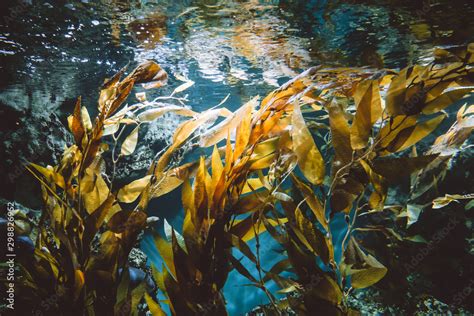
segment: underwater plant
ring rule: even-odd
[[[310,69],[267,96],[251,114],[242,115],[248,104],[203,135],[196,135],[199,147],[213,146],[228,134],[226,147],[216,148],[208,159],[201,158],[198,169],[185,175],[195,179],[192,187],[187,182],[183,190],[183,205],[186,215],[182,238],[173,231],[167,249],[159,236],[156,245],[168,260],[159,278],[172,280],[160,287],[168,296],[174,314],[201,314],[206,311],[212,314],[224,314],[220,295],[218,304],[212,298],[223,283],[209,284],[208,296],[201,292],[201,282],[211,279],[207,264],[202,271],[196,262],[215,251],[203,255],[201,242],[190,242],[203,237],[214,246],[219,243],[214,237],[207,239],[214,225],[225,225],[235,241],[232,245],[256,265],[259,277],[255,277],[229,254],[230,244],[226,248],[227,261],[219,267],[226,272],[230,264],[255,286],[265,291],[271,303],[265,312],[281,314],[287,305],[300,316],[316,311],[325,314],[340,314],[351,313],[344,302],[351,291],[372,286],[385,276],[388,269],[361,245],[364,241],[355,238],[357,232],[380,232],[403,238],[390,227],[364,225],[364,217],[385,216],[387,210],[407,219],[407,227],[417,221],[417,214],[412,214],[408,206],[385,205],[389,187],[421,170],[421,174],[442,159],[447,161],[465,141],[473,129],[472,116],[473,106],[464,105],[458,112],[458,126],[437,138],[432,148],[423,155],[416,155],[415,145],[432,134],[448,114],[443,110],[472,90],[472,45],[462,52],[436,51],[437,57],[431,65],[407,67],[399,72],[374,73],[363,69]],[[267,230],[282,246],[288,256],[268,271],[263,271],[260,264],[258,233]],[[266,289],[265,283],[272,279],[287,295],[287,300],[279,301]],[[234,228],[246,223],[252,227],[256,240],[256,254],[245,244],[248,227],[242,230]],[[196,230],[190,235],[192,219],[198,211],[209,223],[206,230]],[[230,203],[216,204],[217,188],[227,191]],[[346,224],[343,239],[336,239],[336,222]],[[319,138],[326,141],[324,145],[317,146],[310,129],[317,129]],[[224,153],[225,164],[223,177],[219,151]],[[221,180],[235,178],[233,168],[239,168],[237,182]],[[312,120],[305,120],[303,112],[317,114]],[[212,176],[207,173],[207,165],[212,165]],[[227,185],[213,187],[217,180]],[[281,272],[289,272],[291,276],[282,276]],[[235,139],[233,151],[230,138]],[[196,118],[181,125],[191,124]],[[287,186],[290,178],[293,186]]]
[[[145,301],[152,315],[164,315],[167,307],[173,315],[227,315],[222,289],[233,268],[267,295],[270,304],[262,308],[269,314],[287,314],[289,309],[298,314],[344,315],[354,313],[345,303],[351,291],[373,286],[387,274],[387,267],[357,234],[379,232],[403,239],[411,238],[389,226],[368,224],[367,217],[406,218],[407,227],[416,222],[422,209],[412,207],[430,187],[422,184],[424,176],[436,172],[462,147],[474,128],[474,105],[465,104],[458,110],[455,124],[444,134],[439,134],[430,148],[421,154],[415,145],[436,135],[436,130],[450,114],[446,108],[473,90],[473,47],[471,43],[466,49],[453,51],[436,49],[434,62],[424,66],[410,66],[400,71],[317,67],[310,68],[268,95],[260,102],[255,97],[233,113],[220,105],[199,113],[187,108],[176,95],[192,86],[194,82],[186,80],[168,96],[160,99],[179,101],[179,106],[146,100],[145,93],[137,94],[140,103],[123,105],[136,83],[142,83],[146,89],[164,86],[168,74],[157,64],[147,60],[123,79],[125,68],[105,82],[101,89],[97,116],[93,124],[80,98],[68,120],[75,144],[66,149],[59,165],[43,167],[31,163],[28,169],[41,184],[44,204],[33,254],[20,258],[22,275],[21,296],[25,313],[41,309],[44,302],[54,296],[54,304],[48,304],[48,313],[67,311],[80,315],[138,314],[138,304]],[[153,267],[152,273],[158,289],[151,289],[145,279],[134,282],[126,259],[147,224],[147,207],[151,200],[167,194],[179,187],[181,191],[185,219],[180,231],[165,222],[165,236],[155,232],[154,240],[163,262],[163,267]],[[145,176],[117,189],[114,181],[118,159],[132,154],[138,144],[140,127],[166,114],[171,113],[190,118],[182,122],[175,131],[172,143],[156,155]],[[267,270],[262,267],[260,236],[267,231],[281,247],[286,257]],[[412,177],[410,205],[387,205],[389,188]],[[181,163],[179,157],[186,146],[213,150],[196,161]],[[459,195],[435,199],[437,207],[472,196]],[[276,283],[286,297],[282,299],[267,289],[268,281]],[[239,253],[251,262],[253,267],[242,265]],[[105,152],[111,154],[111,164],[104,159]],[[255,238],[255,252],[247,243]],[[158,299],[156,290],[167,299]],[[202,125],[211,126],[202,132]]]
[[[107,122],[122,105],[132,90],[135,83],[148,83],[162,79],[167,75],[156,63],[146,62],[138,67],[126,77],[121,80],[124,69],[105,82],[101,89],[97,116],[93,124],[86,108],[81,103],[81,97],[77,100],[73,114],[68,119],[69,127],[76,143],[65,150],[60,165],[44,167],[31,163],[27,168],[41,185],[44,207],[39,221],[36,242],[31,252],[19,258],[20,272],[22,276],[17,287],[21,303],[18,308],[26,314],[30,313],[39,314],[66,313],[76,315],[113,314],[121,309],[125,314],[136,310],[137,296],[141,299],[145,290],[145,280],[139,285],[132,288],[127,262],[128,254],[136,242],[138,235],[146,225],[147,216],[143,209],[138,207],[131,211],[122,209],[113,190],[113,176],[108,176],[103,155],[108,149],[108,144],[103,140],[104,132]],[[130,139],[125,139],[122,144],[122,155],[126,154],[132,145]]]

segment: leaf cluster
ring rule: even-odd
[[[162,86],[167,77],[166,73],[154,62],[145,62],[122,80],[123,70],[103,84],[99,100],[99,113],[93,125],[79,99],[68,123],[77,143],[66,150],[59,166],[45,168],[31,164],[30,170],[42,183],[45,206],[34,256],[34,264],[25,264],[29,286],[40,292],[63,293],[61,304],[71,304],[90,314],[103,311],[135,310],[139,300],[145,300],[153,314],[162,315],[167,304],[173,315],[227,315],[222,289],[230,272],[234,269],[267,295],[270,305],[266,309],[269,314],[284,314],[287,307],[303,316],[317,311],[325,315],[352,313],[345,304],[350,291],[373,286],[387,274],[387,267],[354,236],[359,231],[383,233],[399,239],[404,238],[388,225],[365,225],[364,218],[370,216],[405,218],[408,226],[417,221],[421,209],[413,211],[417,197],[431,188],[423,184],[423,176],[447,161],[460,150],[474,128],[474,106],[466,104],[461,107],[451,128],[436,138],[430,149],[419,155],[415,147],[424,139],[430,139],[449,115],[445,110],[473,89],[473,48],[471,43],[465,50],[453,52],[437,50],[435,61],[427,66],[411,66],[399,71],[374,72],[366,69],[313,67],[307,70],[268,95],[260,102],[255,97],[234,112],[219,105],[200,113],[191,110],[183,104],[187,99],[174,96],[194,85],[187,78],[170,96],[147,101],[144,93],[136,95],[140,103],[122,106],[135,83],[144,83],[145,88]],[[163,260],[163,267],[153,267],[153,276],[165,300],[159,301],[144,290],[144,284],[132,289],[127,268],[128,253],[146,224],[146,211],[150,200],[169,193],[180,186],[182,194],[181,203],[185,214],[183,226],[178,230],[165,222],[165,236],[155,233],[155,244]],[[133,153],[139,140],[140,126],[171,112],[187,118],[175,131],[172,144],[156,155],[146,175],[117,190],[113,188],[115,165],[119,158]],[[260,235],[267,231],[283,250],[286,257],[267,270],[262,268]],[[411,203],[405,205],[386,205],[389,188],[411,177]],[[174,159],[182,147],[189,144],[209,150],[209,154],[191,162],[181,164]],[[105,151],[112,151],[113,171],[111,177],[105,176],[106,165],[102,156]],[[286,298],[280,301],[266,288],[269,281],[277,283]],[[458,199],[472,198],[460,195],[434,200],[436,208]],[[109,149],[102,139],[105,135],[113,138],[113,149]],[[163,106],[158,100],[172,100],[181,104]],[[241,262],[243,256],[253,264],[252,270]],[[122,204],[134,205],[133,210],[124,210]],[[344,227],[342,239],[340,228],[335,229],[341,221]],[[206,124],[212,126],[201,133],[200,127]],[[247,244],[255,238],[255,250]],[[120,154],[114,152],[120,143]]]

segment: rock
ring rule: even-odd
[[[137,248],[132,248],[128,258],[128,263],[129,261],[130,266],[141,269],[146,269],[147,257],[143,251]]]
[[[435,315],[472,315],[472,313],[467,312],[460,308],[453,307],[442,302],[433,297],[425,297],[420,299],[416,305],[416,311],[412,314],[416,316]]]
[[[355,310],[359,311],[361,315],[402,315],[406,314],[403,308],[397,307],[399,306],[386,305],[382,303],[383,298],[381,297],[381,293],[373,288],[366,289],[357,291],[351,293],[348,298],[348,307]]]
[[[157,154],[167,146],[171,145],[174,132],[180,123],[184,121],[184,118],[171,113],[169,113],[148,124],[143,124],[139,133],[139,140],[135,152],[131,155],[121,158],[117,164],[116,177],[117,181],[127,183],[138,177],[143,176],[146,171]],[[190,151],[190,146],[183,146],[185,147],[177,152],[176,160],[180,161],[183,155]],[[109,157],[105,157],[108,161]]]
[[[64,125],[55,114],[39,113],[31,113],[27,111],[19,111],[2,104],[0,107],[2,109],[0,114],[5,115],[4,120],[9,122],[14,121],[14,128],[10,128],[0,129],[0,152],[2,152],[3,158],[0,163],[0,172],[3,176],[3,182],[1,196],[11,201],[14,200],[28,207],[37,208],[41,206],[40,199],[41,197],[39,184],[28,173],[25,168],[25,163],[32,162],[44,165],[48,164],[52,165],[57,164],[63,152],[65,146],[72,144],[72,137]]]

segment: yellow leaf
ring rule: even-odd
[[[85,130],[85,131],[90,132],[92,129],[92,124],[90,116],[86,107],[83,106],[81,109],[81,114],[82,124]]]
[[[386,107],[387,113],[391,116],[396,116],[400,115],[407,114],[404,106],[406,101],[407,91],[408,84],[412,81],[414,77],[418,76],[419,73],[425,69],[421,66],[415,66],[402,69],[398,74],[393,77],[390,85],[387,92],[386,101]],[[418,91],[417,96],[420,100],[420,102],[423,101],[421,91]]]
[[[256,235],[253,228],[251,228],[240,238],[245,242],[247,242],[252,239],[255,238]],[[278,223],[283,224],[289,221],[288,220],[287,218],[279,218],[279,222],[273,219],[268,219],[268,222],[273,226],[277,226],[280,224]],[[266,229],[264,225],[259,225],[258,229],[257,227],[255,232],[259,235],[262,233],[266,231]],[[238,223],[238,221],[235,222]]]
[[[83,177],[80,182],[81,188],[81,193],[87,212],[90,214],[96,210],[107,198],[109,194],[109,189],[107,185],[100,172],[100,168],[92,166],[85,170],[85,173]]]
[[[446,116],[442,114],[434,118],[418,124],[414,126],[401,130],[394,139],[387,147],[386,150],[389,152],[398,152],[410,147],[414,145],[421,140],[432,133],[444,119]]]
[[[449,89],[439,96],[426,104],[422,111],[425,114],[432,114],[440,111],[451,105],[468,93],[474,90],[473,86],[468,87],[458,87]]]
[[[242,190],[241,194],[245,194],[259,189],[263,187],[265,185],[263,184],[260,178],[248,178]]]
[[[178,146],[182,144],[196,129],[200,127],[204,124],[210,121],[215,121],[222,111],[219,109],[211,109],[213,110],[208,110],[199,114],[194,118],[183,123],[177,128],[173,137],[173,146]]]
[[[145,300],[147,304],[149,311],[151,312],[152,316],[166,316],[166,314],[161,308],[159,304],[153,300],[153,299],[149,294],[145,292]]]
[[[298,165],[306,178],[312,183],[318,185],[322,183],[324,179],[325,171],[324,161],[315,143],[311,134],[306,126],[299,104],[295,102],[293,111],[292,122],[293,126],[292,127],[291,134],[293,142],[293,150],[297,157]]]
[[[227,136],[226,146],[225,153],[225,157],[224,172],[228,175],[230,171],[233,165],[232,166],[233,160],[233,151],[230,136],[230,132],[228,129]]]
[[[411,127],[415,125],[417,120],[417,116],[410,116],[400,115],[394,117],[387,123],[383,126],[379,133],[379,144],[381,148],[387,147],[400,132],[405,129]]]
[[[278,148],[280,137],[274,137],[258,143],[255,147],[252,154],[251,158],[260,158],[264,156],[266,156],[275,152]]]
[[[28,164],[33,167],[45,177],[49,182],[53,182],[61,188],[64,189],[65,187],[65,181],[63,177],[60,173],[54,171],[54,169],[50,166],[46,168],[33,163]]]
[[[295,215],[296,223],[298,230],[294,230],[298,236],[308,249],[320,257],[326,264],[329,262],[330,254],[326,239],[322,232],[317,229],[310,220],[306,218],[298,207],[297,207],[295,211]]]
[[[115,124],[106,125],[104,126],[104,130],[102,136],[106,136],[114,134],[117,132],[120,126],[120,124],[118,123],[113,123]]]
[[[214,147],[211,159],[212,169],[212,184],[213,192],[224,170],[224,167],[217,146],[214,146]]]
[[[387,268],[380,264],[373,256],[369,255],[367,261],[371,261],[371,266],[365,269],[357,269],[351,270],[351,286],[356,289],[360,289],[369,287],[380,281],[384,277],[387,272]]]
[[[121,202],[130,203],[136,200],[138,197],[146,187],[150,181],[152,175],[148,175],[140,179],[138,179],[126,185],[119,190],[117,195],[117,199]]]
[[[234,149],[234,162],[243,153],[249,141],[251,132],[251,124],[253,107],[247,106],[246,111],[242,120],[237,128],[236,135],[236,139]]]
[[[208,211],[207,206],[208,200],[206,188],[206,177],[207,171],[204,157],[200,157],[200,163],[195,179],[193,187],[194,197],[194,206],[196,210],[196,218],[194,219],[194,223],[196,227],[200,227],[202,222],[208,215]]]
[[[362,160],[360,162],[362,166],[365,170],[374,188],[374,190],[369,198],[369,208],[377,210],[381,210],[383,209],[386,197],[387,197],[388,187],[384,178],[380,175],[373,171],[369,164],[366,161]]]
[[[460,202],[457,200],[468,199],[474,199],[474,194],[461,195],[457,194],[451,195],[452,194],[447,194],[443,197],[439,197],[435,199],[432,201],[433,205],[433,209],[438,209],[446,206],[452,202]]]
[[[345,165],[351,161],[352,155],[352,150],[350,140],[350,129],[347,121],[342,110],[340,105],[334,100],[328,105],[327,109],[329,114],[329,118],[331,134],[331,139],[335,152],[335,162],[341,162],[334,165],[336,166],[333,171],[334,174],[336,172],[339,166]]]
[[[360,248],[354,238],[351,238],[345,252],[345,264],[349,265],[345,274],[351,276],[351,286],[354,288],[359,289],[368,287],[376,283],[382,279],[387,272],[387,268],[377,261],[374,257],[369,254],[365,254]]]
[[[200,139],[200,147],[208,147],[213,145],[224,139],[228,134],[235,130],[236,127],[247,117],[249,112],[253,110],[257,104],[258,97],[255,97],[245,104],[231,115],[221,122],[203,134]]]
[[[189,109],[179,106],[173,105],[169,105],[171,106],[167,106],[158,108],[154,108],[141,113],[138,116],[138,120],[141,122],[151,122],[167,113],[172,112],[179,115],[186,116],[193,116],[197,114],[197,113]]]
[[[76,299],[78,298],[82,289],[84,285],[85,281],[84,275],[82,271],[77,269],[76,271],[75,269],[74,295],[72,296]]]
[[[235,214],[242,214],[250,212],[255,212],[262,208],[268,200],[268,191],[260,191],[256,192],[242,196],[232,209]]]
[[[372,127],[377,120],[381,117],[382,113],[381,101],[378,84],[378,80],[367,80],[369,81],[364,81],[359,84],[354,95],[355,104],[357,109],[351,128],[351,136],[350,134],[351,144],[353,149],[364,149],[367,145]]]
[[[68,118],[69,127],[73,135],[76,143],[79,147],[82,143],[82,139],[85,133],[85,130],[83,124],[81,106],[81,97],[79,97],[76,103],[73,115]]]
[[[171,192],[182,184],[184,180],[188,178],[190,174],[194,173],[199,164],[196,162],[191,162],[175,168],[164,173],[159,173],[156,181],[153,186],[152,198],[155,198]]]
[[[168,242],[163,238],[159,235],[157,233],[154,237],[154,239],[155,245],[159,253],[167,267],[169,271],[174,277],[176,276],[176,272],[174,263],[174,259],[172,247],[171,243]]]
[[[141,83],[148,82],[154,80],[166,80],[168,74],[162,69],[160,65],[155,62],[151,60],[146,60],[140,64],[128,75],[126,79],[133,79],[137,83]]]
[[[326,231],[328,230],[328,220],[326,219],[325,212],[324,208],[322,204],[314,193],[312,189],[297,177],[293,174],[291,174],[292,179],[298,189],[299,190],[316,218]]]
[[[195,84],[195,82],[193,81],[188,81],[175,88],[174,91],[173,90],[172,95],[182,92],[186,90]]]
[[[138,141],[138,137],[139,127],[138,125],[127,137],[122,144],[121,150],[121,154],[125,156],[132,154],[135,150]]]
[[[276,153],[273,153],[266,156],[260,158],[254,159],[252,159],[249,161],[250,165],[250,170],[257,170],[267,168],[274,162],[277,156],[276,157]]]

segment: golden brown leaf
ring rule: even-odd
[[[406,128],[400,131],[390,144],[387,146],[385,154],[389,153],[398,152],[408,148],[414,145],[421,140],[432,133],[444,119],[446,117],[443,113],[441,115],[411,127]]]
[[[324,234],[320,231],[312,224],[310,220],[305,217],[301,210],[297,207],[295,211],[295,215],[296,223],[297,227],[302,234],[297,234],[300,239],[305,243],[309,250],[310,250],[320,257],[324,263],[328,264],[330,257],[330,252]],[[296,229],[295,232],[299,232]]]
[[[258,96],[249,101],[231,115],[221,122],[203,134],[200,139],[200,147],[208,147],[218,143],[226,137],[228,133],[233,132],[238,125],[247,117],[249,112],[253,110],[257,104]]]
[[[359,84],[355,93],[354,98],[357,110],[351,127],[351,145],[354,150],[366,148],[372,127],[377,120],[381,117],[382,113],[381,101],[378,84],[378,80],[368,80],[360,83]]]
[[[117,198],[120,202],[129,203],[134,202],[146,187],[150,181],[152,175],[148,175],[144,177],[136,180],[128,184],[123,187],[118,191]]]
[[[318,185],[322,183],[324,179],[325,171],[324,161],[315,143],[311,134],[306,126],[299,104],[295,103],[293,112],[292,121],[293,126],[292,127],[291,134],[293,142],[293,150],[297,157],[298,165],[306,178],[313,184]]]
[[[93,164],[88,168],[86,169],[83,177],[80,182],[81,191],[82,198],[84,202],[86,209],[89,214],[93,213],[107,198],[109,194],[109,189],[106,183],[101,174],[100,166],[99,164],[95,165]]]
[[[236,139],[234,149],[234,162],[243,153],[249,141],[251,132],[251,124],[253,107],[247,106],[243,117],[241,121],[238,125],[236,129]]]
[[[360,248],[354,238],[351,238],[345,254],[345,263],[349,265],[349,270],[346,275],[351,275],[351,286],[354,288],[359,289],[368,287],[376,283],[382,279],[387,272],[387,268],[377,261],[374,257],[369,254],[365,254]]]
[[[153,299],[148,293],[145,293],[145,301],[147,305],[150,312],[151,312],[152,316],[166,316],[166,313],[162,310],[160,305],[156,302]]]
[[[164,107],[154,108],[141,113],[138,116],[138,120],[141,122],[151,122],[167,113],[171,112],[177,114],[177,115],[188,116],[193,116],[197,114],[197,113],[189,109],[179,106],[174,105],[170,105]]]
[[[336,172],[339,167],[346,164],[350,162],[352,158],[352,150],[350,140],[350,129],[347,121],[344,115],[344,112],[339,104],[334,100],[327,107],[329,115],[329,119],[331,132],[332,144],[334,148],[335,152],[335,167],[332,173]]]
[[[138,125],[127,137],[123,142],[121,148],[121,155],[127,156],[128,155],[132,154],[135,150],[138,141],[138,137],[139,127]]]
[[[79,97],[77,101],[75,106],[73,115],[68,118],[69,127],[71,131],[73,134],[75,141],[78,146],[82,146],[82,139],[85,134],[85,129],[83,123],[81,107],[81,97]]]
[[[451,105],[464,96],[468,93],[474,90],[473,85],[468,87],[457,87],[449,89],[433,100],[429,102],[425,106],[422,111],[425,114],[431,114],[436,113],[442,110]]]
[[[312,189],[293,174],[291,175],[293,182],[301,193],[317,220],[322,225],[325,230],[328,230],[328,221],[326,218],[324,207],[318,198],[314,193]]]

